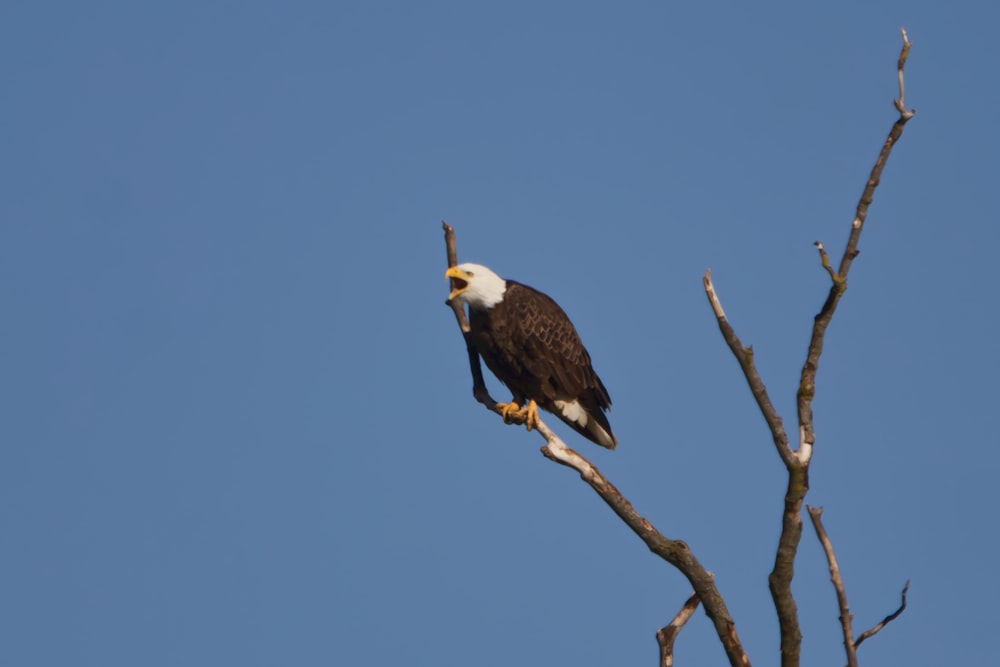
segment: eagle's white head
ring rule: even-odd
[[[488,268],[479,264],[469,263],[464,263],[448,269],[445,274],[446,278],[451,280],[452,290],[448,299],[457,299],[462,303],[468,304],[471,308],[490,309],[502,300],[506,289],[506,281]]]

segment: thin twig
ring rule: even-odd
[[[901,34],[903,41],[903,45],[897,63],[898,80],[899,90],[899,98],[894,101],[894,105],[901,115],[906,117],[907,120],[915,114],[915,109],[911,110],[907,110],[905,105],[904,86],[904,69],[909,53],[911,45],[905,28],[901,28]]]
[[[834,283],[838,282],[840,278],[836,272],[834,271],[830,262],[829,257],[822,242],[817,240],[814,244],[818,249],[821,259],[821,263],[823,267],[828,273]]]
[[[817,536],[822,546],[827,558],[832,583],[835,589],[837,597],[847,662],[849,667],[858,667],[856,652],[856,645],[853,638],[852,621],[853,617],[850,613],[845,589],[832,543],[822,523],[821,519],[823,507],[815,508],[807,505],[807,509]]]
[[[673,667],[673,647],[678,634],[697,609],[701,600],[695,592],[686,601],[671,622],[657,631],[656,636],[660,651],[660,667]]]
[[[854,642],[855,648],[859,647],[864,640],[876,634],[888,624],[897,618],[905,610],[907,602],[907,595],[910,584],[909,578],[903,588],[901,594],[901,603],[898,609],[891,614],[885,617],[882,621],[872,628],[862,633]]]

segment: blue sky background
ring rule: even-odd
[[[691,592],[681,576],[649,553],[575,474],[540,457],[538,436],[507,426],[475,403],[461,339],[445,300],[442,218],[456,226],[460,257],[551,293],[573,317],[615,402],[610,418],[622,445],[610,453],[566,433],[667,536],[686,540],[716,577],[754,664],[775,664],[778,636],[767,584],[779,524],[784,472],[735,362],[718,332],[699,282],[706,267],[792,431],[796,385],[811,322],[829,287],[811,242],[820,239],[839,257],[863,183],[894,118],[899,27],[905,24],[915,45],[907,72],[907,104],[918,109],[884,175],[819,372],[811,494],[837,548],[858,633],[896,608],[904,580],[913,580],[907,613],[860,649],[870,664],[987,664],[993,660],[997,596],[997,296],[997,9],[989,3],[760,3],[42,2],[0,4],[3,107],[0,131],[0,440],[0,663],[11,666],[656,664],[655,634]],[[843,664],[836,605],[821,550],[807,527],[794,581],[804,631],[803,664]],[[678,639],[678,664],[722,664],[725,657],[701,611]]]

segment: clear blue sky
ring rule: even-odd
[[[462,340],[447,308],[441,218],[457,227],[460,256],[542,289],[557,299],[575,320],[615,403],[610,416],[621,447],[608,453],[566,432],[665,535],[686,540],[717,578],[755,665],[776,664],[777,628],[766,583],[779,523],[784,470],[700,289],[706,267],[792,431],[795,388],[811,321],[829,286],[811,242],[840,253],[863,181],[892,122],[900,25],[912,35],[906,102],[918,110],[885,173],[820,370],[810,503],[824,506],[859,632],[895,608],[903,581],[913,579],[908,611],[860,651],[869,664],[988,664],[995,656],[997,520],[997,221],[997,9],[989,3],[748,3],[15,2],[0,5],[3,121],[0,131],[0,554],[0,663],[12,666],[417,665],[655,665],[655,633],[690,593],[684,578],[649,553],[575,474],[542,458],[538,436],[504,425],[474,402]],[[843,664],[835,600],[815,537],[806,531],[796,572],[807,665]],[[721,664],[725,657],[700,611],[678,640],[678,664]]]

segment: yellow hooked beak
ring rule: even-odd
[[[468,286],[471,275],[454,266],[455,267],[449,267],[445,273],[445,278],[450,279],[452,290],[448,296],[449,301],[453,299],[464,291]]]

